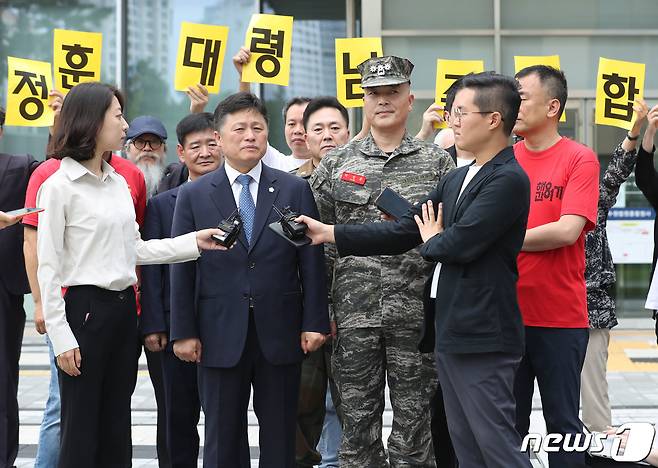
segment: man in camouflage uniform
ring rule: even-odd
[[[332,365],[341,400],[343,417],[343,437],[340,452],[340,467],[351,468],[412,467],[435,467],[430,428],[430,402],[436,388],[436,373],[432,354],[421,354],[417,348],[423,317],[422,295],[425,281],[433,267],[414,250],[400,256],[354,257],[333,258],[332,311],[338,328]],[[414,100],[410,92],[410,76],[413,66],[409,60],[390,56],[370,59],[359,65],[364,91],[364,110],[372,131],[362,140],[354,141],[327,154],[311,177],[310,181],[323,222],[330,224],[360,224],[379,220],[381,214],[373,202],[384,188],[389,187],[414,204],[422,199],[454,165],[449,155],[435,145],[415,139],[406,132],[406,122]],[[384,407],[384,389],[387,379],[393,411],[392,431],[388,441],[388,458],[382,444],[382,415]]]

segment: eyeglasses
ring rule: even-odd
[[[159,149],[162,145],[163,141],[159,139],[152,140],[148,140],[140,138],[137,138],[131,141],[138,150],[145,150],[147,143],[151,150],[155,151]]]
[[[452,109],[451,118],[455,121],[461,123],[461,119],[469,114],[486,114],[498,112],[499,111],[471,111],[465,112],[460,108],[454,108]],[[501,119],[501,120],[505,120],[502,117],[501,115]]]

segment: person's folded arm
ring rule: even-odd
[[[555,221],[540,225],[527,230],[522,250],[528,252],[546,251],[573,245],[578,239],[583,231],[589,231],[596,226],[599,196],[599,182],[600,166],[595,154],[583,155],[579,163],[575,165],[560,195],[561,203],[561,209],[560,218]]]
[[[415,220],[414,215],[421,215],[421,205],[430,199],[437,207],[442,198],[442,193],[446,178],[444,177],[436,188],[424,199],[419,203],[415,205],[402,217],[396,221],[379,222],[375,223],[338,225],[334,226],[334,233],[338,255],[343,256],[399,255],[408,251],[422,243],[422,239]]]
[[[513,224],[518,222],[520,217],[527,217],[529,206],[529,182],[526,176],[520,172],[500,171],[479,192],[458,221],[444,229],[442,233],[436,235],[423,244],[420,251],[421,255],[427,260],[448,264],[453,263],[462,264],[474,261],[487,251]]]
[[[558,221],[549,223],[527,230],[523,246],[523,251],[528,252],[534,252],[551,250],[567,246],[572,245],[578,240],[587,222],[585,217],[578,215],[562,215]]]

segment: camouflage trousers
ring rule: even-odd
[[[438,385],[433,353],[423,354],[417,350],[418,330],[379,328],[339,329],[332,360],[332,367],[342,406],[343,434],[340,451],[340,466],[346,468],[379,468],[392,467],[435,468],[431,431],[431,402]],[[382,439],[382,417],[384,409],[384,391],[387,380],[393,412],[392,430],[388,440],[388,457],[384,449]]]
[[[321,457],[316,448],[322,433],[325,414],[325,400],[328,384],[339,419],[341,418],[341,405],[331,372],[330,362],[333,346],[329,340],[325,345],[316,351],[308,354],[302,363],[297,420],[296,443],[296,467],[301,468],[312,467],[320,463]]]

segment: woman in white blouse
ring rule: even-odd
[[[203,249],[224,249],[212,241],[211,236],[222,232],[215,229],[194,232],[171,239],[141,241],[128,184],[102,157],[105,152],[121,150],[128,126],[122,114],[123,98],[117,89],[101,83],[85,83],[74,87],[64,101],[52,141],[54,157],[62,160],[60,169],[42,184],[36,202],[45,211],[40,215],[37,248],[39,262],[38,273],[47,331],[52,342],[60,372],[61,412],[61,450],[59,467],[129,467],[131,463],[131,441],[130,400],[136,381],[138,353],[137,313],[133,286],[137,280],[135,269],[137,264],[172,263],[195,260]]]

